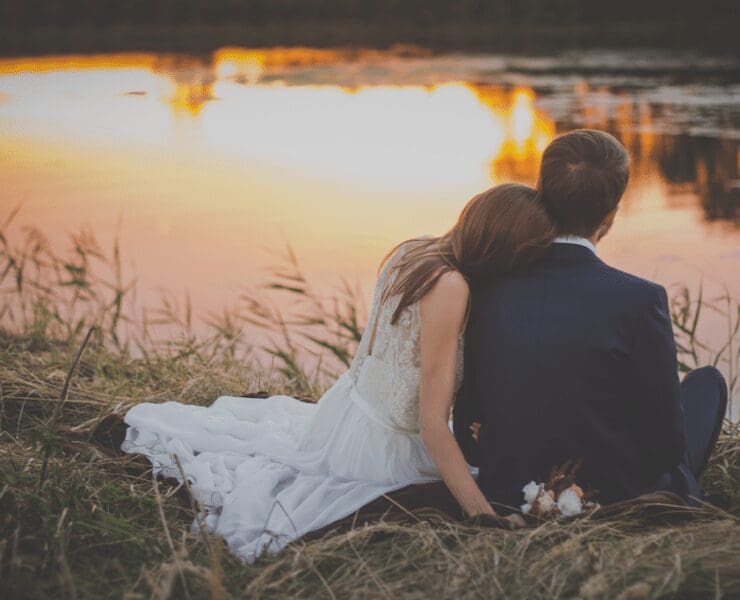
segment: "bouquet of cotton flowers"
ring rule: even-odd
[[[599,505],[589,500],[596,492],[585,493],[582,488],[575,483],[575,474],[581,464],[580,462],[567,461],[563,466],[553,469],[547,483],[537,483],[532,481],[523,488],[525,503],[521,507],[522,514],[530,514],[542,518],[572,517],[594,508]]]

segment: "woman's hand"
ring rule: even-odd
[[[476,526],[500,528],[506,528],[514,530],[526,528],[527,524],[520,514],[516,513],[503,517],[498,516],[495,514],[485,514],[481,513],[467,518],[465,522]]]
[[[477,422],[473,422],[470,426],[470,430],[472,435],[473,440],[477,443],[479,439],[479,435],[481,427],[481,424]]]
[[[442,275],[432,289],[421,299],[421,363],[420,418],[422,440],[447,486],[468,516],[486,515],[495,516],[495,512],[475,482],[458,444],[449,428],[449,420],[456,389],[456,368],[459,338],[464,325],[468,306],[469,290],[467,283],[460,273],[453,271]]]
[[[511,514],[504,518],[511,523],[513,529],[519,529],[527,527],[526,521],[524,519],[520,514],[516,513]]]

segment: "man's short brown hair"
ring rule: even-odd
[[[597,130],[582,129],[570,132],[555,138],[544,151],[537,188],[539,198],[560,233],[590,237],[605,219],[617,206],[625,190],[629,176],[629,155],[620,142],[610,134]]]

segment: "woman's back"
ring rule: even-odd
[[[419,394],[421,371],[421,355],[420,340],[421,324],[420,303],[416,301],[403,309],[396,323],[391,323],[401,297],[396,296],[383,300],[384,291],[391,285],[398,275],[395,267],[398,261],[418,241],[409,241],[401,246],[384,267],[378,278],[368,324],[349,371],[349,375],[363,399],[386,420],[389,426],[402,432],[419,433]],[[457,381],[462,379],[463,354],[462,337],[458,348]]]
[[[323,449],[328,471],[339,477],[361,477],[371,481],[394,482],[438,478],[438,474],[419,436],[419,393],[421,374],[420,337],[421,319],[419,302],[413,303],[403,309],[396,323],[391,322],[400,297],[382,298],[398,274],[394,266],[415,241],[403,244],[386,264],[378,277],[368,323],[349,370],[319,400],[318,409],[307,430],[301,446],[307,450]],[[462,346],[458,351],[458,383],[462,380]]]

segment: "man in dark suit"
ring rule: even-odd
[[[530,481],[545,482],[551,469],[572,459],[583,461],[576,480],[582,486],[600,490],[596,500],[605,504],[657,490],[673,491],[688,499],[703,496],[697,480],[717,439],[726,408],[727,390],[721,374],[711,366],[692,372],[679,384],[676,353],[665,288],[609,266],[598,257],[596,244],[609,231],[628,180],[630,159],[622,144],[604,131],[578,130],[556,138],[543,154],[537,194],[560,233],[543,261],[527,271],[493,279],[474,293],[466,339],[465,381],[454,411],[454,431],[469,463],[480,467],[478,482],[486,497],[499,506],[518,507],[523,503],[522,487]],[[470,433],[473,422],[482,423],[477,439]]]

